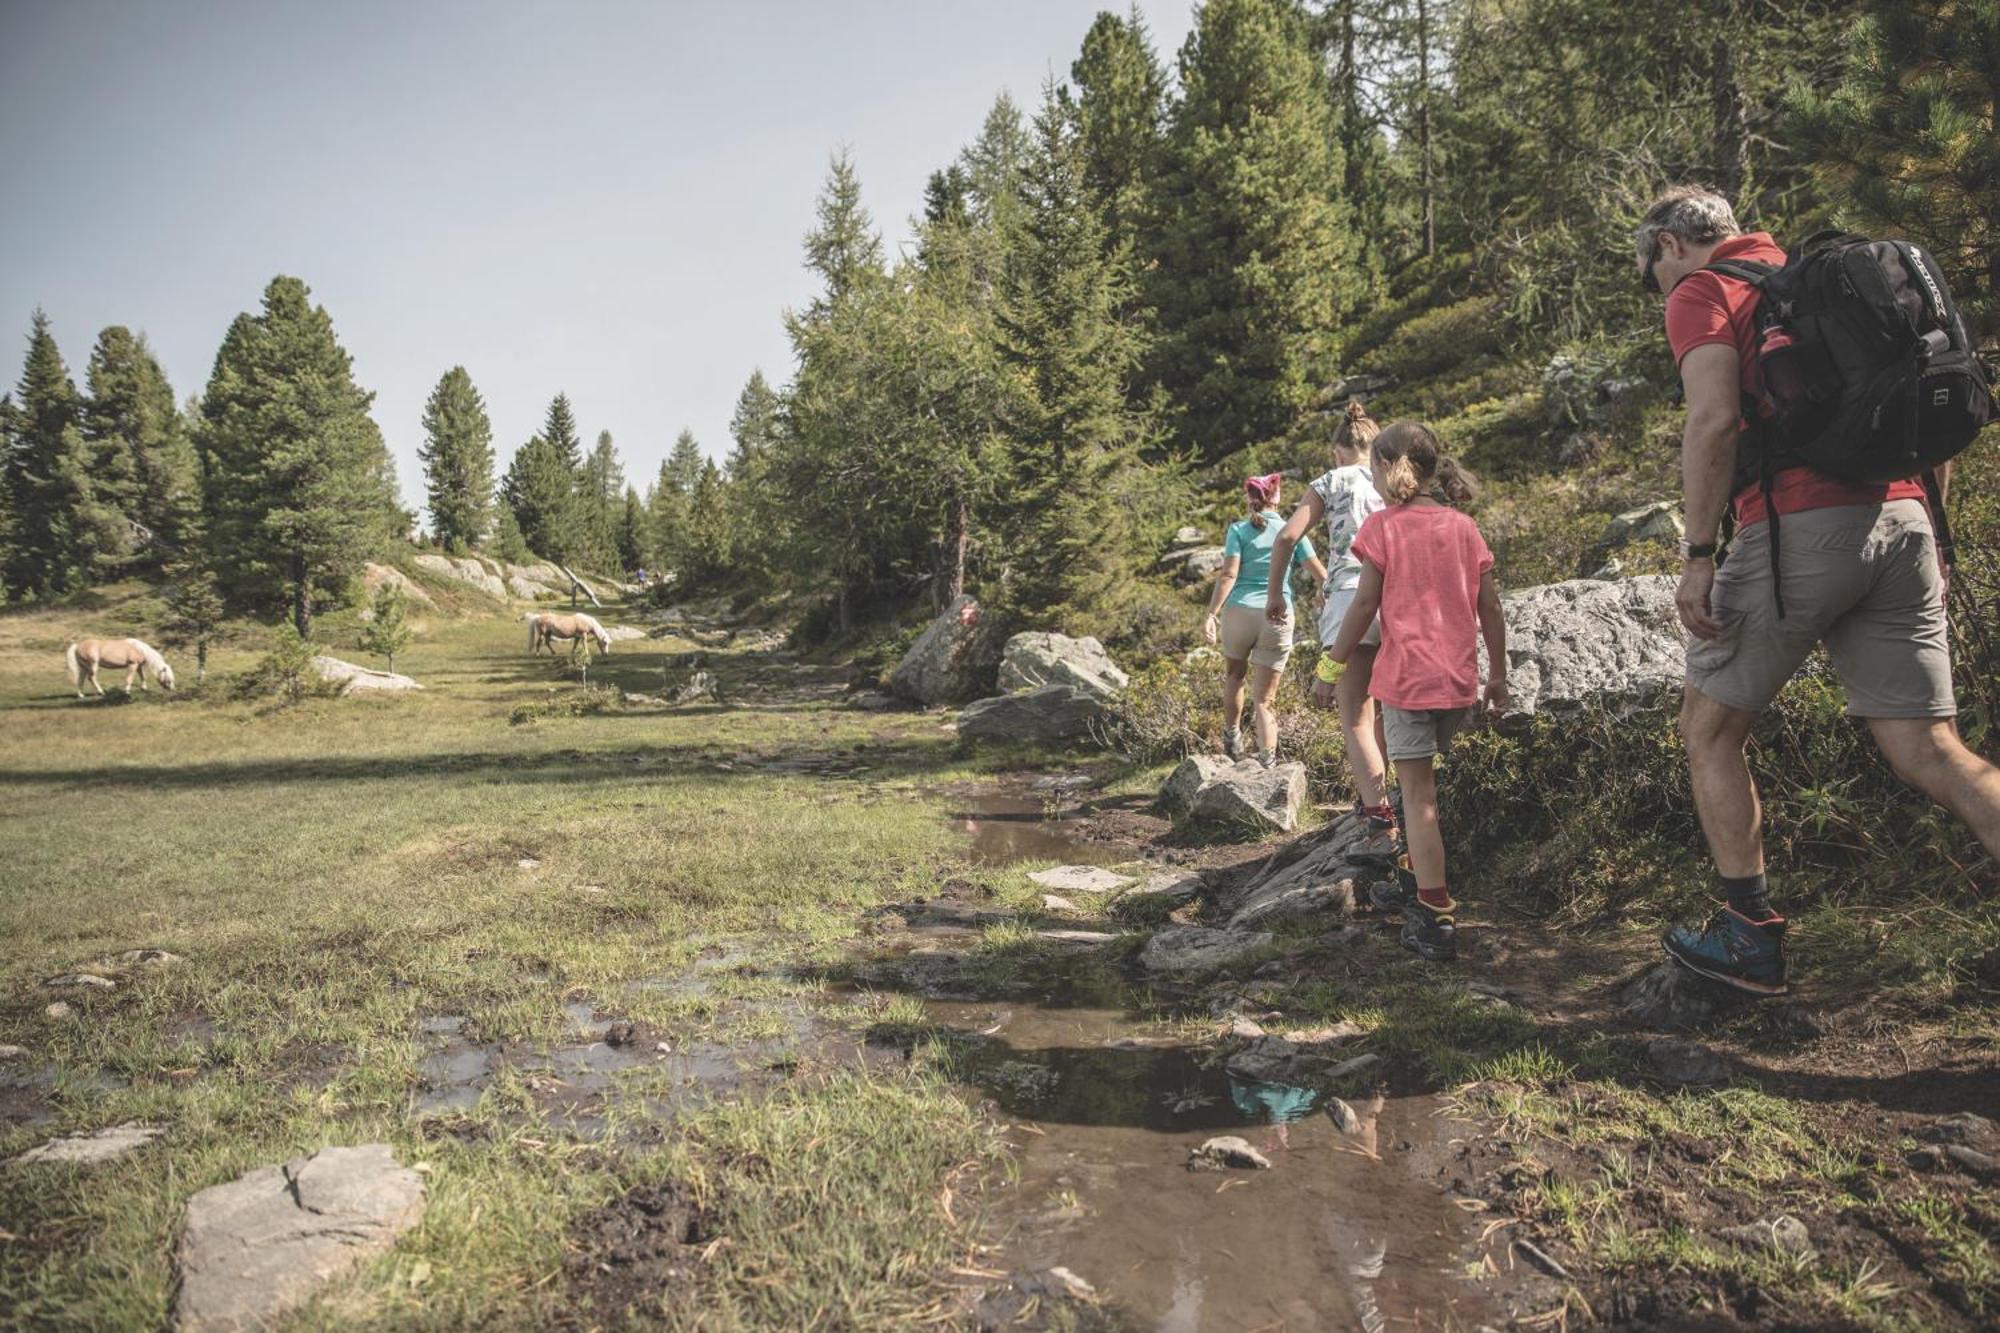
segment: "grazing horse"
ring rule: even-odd
[[[531,655],[547,645],[551,656],[555,655],[554,641],[559,639],[570,643],[572,659],[579,649],[587,647],[585,639],[594,640],[599,651],[608,654],[611,650],[612,638],[596,619],[587,614],[531,613],[525,617],[529,626]]]
[[[126,668],[125,691],[130,694],[135,677],[142,689],[146,689],[146,672],[150,670],[165,690],[174,690],[174,672],[160,653],[147,644],[135,638],[118,639],[88,639],[72,643],[66,651],[66,663],[69,677],[79,699],[85,697],[82,685],[86,679],[101,697],[105,693],[98,679],[99,667]]]

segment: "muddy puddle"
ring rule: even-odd
[[[1018,1178],[987,1195],[993,1268],[1014,1271],[1064,1267],[1089,1282],[1130,1326],[1174,1333],[1229,1329],[1467,1328],[1487,1316],[1486,1298],[1462,1277],[1468,1222],[1427,1176],[1446,1155],[1455,1128],[1430,1097],[1360,1103],[1361,1133],[1342,1134],[1314,1089],[1238,1080],[1210,1050],[1178,1044],[1113,1009],[1052,1009],[1029,1005],[928,1001],[932,1021],[963,1035],[954,1045],[957,1074],[1008,1119],[1019,1156]],[[1213,1135],[1238,1135],[1270,1159],[1270,1170],[1190,1171],[1188,1153]]]
[[[977,865],[994,866],[1036,861],[1084,864],[1111,864],[1130,857],[1117,849],[1097,845],[1087,840],[1075,793],[1054,790],[1028,794],[983,790],[946,792],[951,827],[971,840],[967,858]]]

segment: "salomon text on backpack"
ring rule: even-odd
[[[1821,231],[1790,252],[1784,266],[1720,259],[1706,269],[1753,284],[1762,293],[1756,314],[1761,391],[1744,404],[1752,475],[1737,477],[1738,486],[1760,480],[1765,493],[1776,584],[1778,523],[1769,492],[1776,472],[1801,464],[1847,482],[1880,483],[1922,477],[1930,494],[1940,548],[1949,553],[1949,535],[1932,470],[1964,450],[1995,415],[1991,384],[1938,266],[1927,252],[1905,241],[1874,241],[1855,235]]]

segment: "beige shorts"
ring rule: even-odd
[[[1453,737],[1470,722],[1474,711],[1471,707],[1451,709],[1406,710],[1384,703],[1380,705],[1387,758],[1392,761],[1435,757],[1446,749]]]
[[[1942,718],[1956,715],[1942,584],[1928,509],[1914,498],[1877,505],[1838,506],[1781,516],[1779,530],[1785,618],[1779,619],[1772,591],[1769,534],[1761,523],[1738,533],[1711,592],[1711,610],[1724,629],[1719,640],[1691,640],[1687,652],[1687,683],[1715,701],[1746,712],[1764,709],[1801,666],[1815,645],[1822,643],[1847,691],[1849,715],[1860,718]]]
[[[1255,665],[1273,669],[1282,669],[1289,657],[1293,643],[1293,618],[1289,613],[1282,625],[1273,625],[1261,610],[1239,605],[1224,606],[1219,625],[1219,644],[1224,657],[1233,661],[1247,660]]]

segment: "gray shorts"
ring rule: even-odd
[[[1911,499],[1880,504],[1830,507],[1780,516],[1782,583],[1786,616],[1778,618],[1773,595],[1768,531],[1761,523],[1739,532],[1715,579],[1710,606],[1724,633],[1715,641],[1692,640],[1687,651],[1687,683],[1730,708],[1756,712],[1766,707],[1821,642],[1848,693],[1848,715],[1860,718],[1944,718],[1956,715],[1942,584],[1927,506]]]
[[[1407,710],[1383,703],[1381,709],[1386,755],[1390,761],[1434,757],[1447,748],[1452,738],[1470,722],[1474,710],[1470,707],[1450,709]]]

